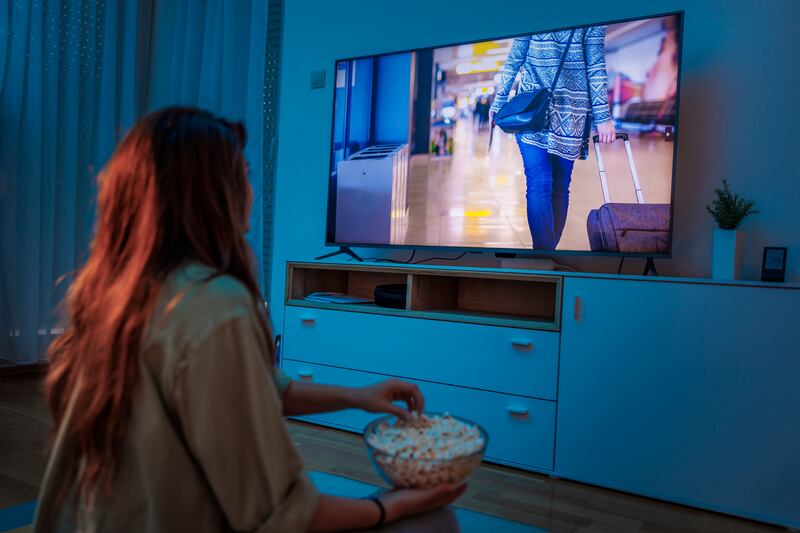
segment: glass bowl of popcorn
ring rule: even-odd
[[[391,416],[381,417],[368,424],[364,432],[364,439],[372,462],[379,474],[394,487],[430,487],[449,483],[459,484],[464,482],[481,461],[488,442],[488,435],[479,425],[448,413],[428,413],[420,415],[413,414],[407,421]]]

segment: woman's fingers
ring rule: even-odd
[[[457,485],[453,484],[449,484],[426,488],[415,488],[399,489],[384,493],[380,497],[386,509],[387,521],[391,522],[406,516],[427,512],[448,505],[461,496],[466,488],[466,484]]]
[[[424,409],[424,398],[422,394],[417,385],[413,384],[407,384],[410,385],[410,394],[413,399],[414,403],[414,407],[417,413],[421,414]]]
[[[409,417],[409,411],[388,401],[385,407],[385,411],[399,418],[404,420]]]
[[[415,384],[402,381],[397,381],[392,384],[394,389],[393,394],[394,399],[405,402],[409,411],[415,411],[418,413],[422,413],[424,406],[424,399],[420,390]]]

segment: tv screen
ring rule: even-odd
[[[670,253],[681,51],[682,12],[651,17],[533,32],[517,36],[336,61],[326,243],[344,246],[387,246],[553,253],[590,253],[665,257]]]

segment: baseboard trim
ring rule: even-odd
[[[41,362],[39,363],[27,364],[4,366],[0,367],[0,379],[9,377],[13,377],[31,375],[41,375],[46,374],[49,368],[49,362]]]

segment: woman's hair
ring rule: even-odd
[[[252,194],[247,178],[247,165],[243,155],[246,133],[242,124],[229,122],[199,109],[172,107],[145,116],[126,135],[99,176],[97,223],[89,257],[70,287],[64,303],[67,326],[63,334],[53,341],[49,349],[50,367],[44,390],[55,421],[54,436],[61,429],[68,443],[67,474],[79,502],[92,503],[100,488],[103,494],[108,494],[123,445],[131,413],[132,391],[136,384],[139,352],[145,327],[153,314],[158,294],[167,276],[180,265],[193,260],[211,267],[217,275],[229,275],[240,281],[252,295],[259,320],[267,339],[271,339],[254,273],[252,253],[245,240]],[[71,413],[68,426],[61,428],[68,408]]]

